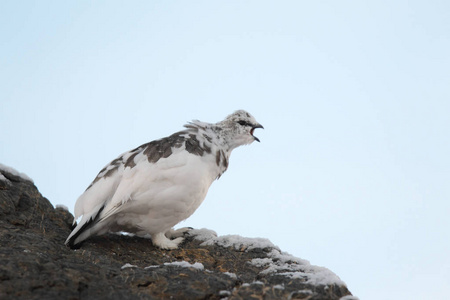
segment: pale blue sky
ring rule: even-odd
[[[197,212],[181,225],[215,230],[219,233],[268,238],[283,250],[334,271],[360,299],[446,299],[449,293],[450,271],[450,145],[449,141],[450,83],[450,1],[398,1],[224,1],[0,1],[0,162],[32,177],[43,195],[54,204],[65,204],[73,212],[74,203],[102,167],[123,152],[181,129],[183,124],[193,119],[217,123],[236,109],[247,109],[266,128],[255,133],[262,142],[237,149],[232,153],[229,170],[211,188],[205,201]]]

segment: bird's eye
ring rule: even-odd
[[[239,123],[238,124],[242,125],[243,126],[251,125],[247,122],[242,120],[237,122]]]

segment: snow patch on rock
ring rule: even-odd
[[[137,268],[137,266],[136,265],[132,265],[132,264],[127,263],[125,264],[121,267],[122,270],[128,268]]]
[[[25,174],[18,171],[11,167],[4,165],[0,163],[0,171],[4,171],[11,174],[15,176],[17,176],[27,181],[29,181],[33,183],[33,181],[30,177]],[[0,180],[9,181],[3,174],[0,174]]]
[[[259,273],[265,276],[285,276],[291,278],[298,278],[303,280],[307,283],[315,285],[331,285],[336,284],[345,286],[345,283],[335,274],[326,268],[318,266],[311,265],[309,261],[298,258],[280,250],[280,249],[267,239],[263,238],[248,238],[237,235],[231,235],[217,236],[216,232],[205,228],[201,229],[194,229],[189,232],[196,239],[202,241],[201,246],[209,246],[216,245],[224,247],[232,247],[237,250],[242,251],[249,251],[253,249],[264,249],[267,254],[267,258],[256,258],[249,262],[250,264],[265,269]]]
[[[207,246],[218,245],[226,248],[228,247],[232,247],[237,250],[244,251],[249,251],[253,249],[260,249],[273,248],[278,249],[278,247],[265,238],[250,238],[244,237],[237,235],[229,235],[219,236],[213,231],[208,229],[202,228],[204,229],[195,229],[188,232],[192,235],[198,240],[203,241],[202,246]]]
[[[204,270],[204,265],[201,263],[195,262],[197,263],[192,264],[186,261],[175,261],[177,262],[164,263],[165,266],[174,266],[188,268],[193,268],[199,270]]]

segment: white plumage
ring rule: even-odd
[[[75,205],[75,220],[82,216],[81,220],[66,240],[66,244],[74,247],[89,237],[106,233],[123,231],[137,234],[138,236],[150,235],[154,245],[164,249],[176,249],[183,240],[182,236],[189,228],[183,228],[175,231],[171,228],[194,213],[203,201],[212,182],[223,174],[228,166],[228,160],[232,150],[241,145],[250,144],[255,140],[259,141],[253,134],[254,128],[264,128],[248,113],[239,109],[224,120],[214,124],[195,121],[185,125],[186,129],[165,138],[148,143],[123,154],[102,169],[90,186],[78,199]]]

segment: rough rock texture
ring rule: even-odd
[[[281,252],[275,246],[262,248],[249,247],[245,245],[227,247],[218,243],[207,243],[190,235],[178,250],[166,251],[155,248],[148,239],[113,234],[90,239],[77,250],[71,250],[63,244],[71,230],[73,215],[61,208],[54,209],[51,203],[41,195],[33,183],[0,169],[0,299],[225,299],[342,299],[358,299],[347,295],[351,295],[346,286],[338,280],[333,284],[323,284],[311,281],[307,274],[299,272],[305,276],[283,276],[283,269],[301,271],[302,266],[295,260],[279,263]],[[274,267],[275,271],[268,270],[268,266]],[[172,264],[177,261],[184,263]]]

